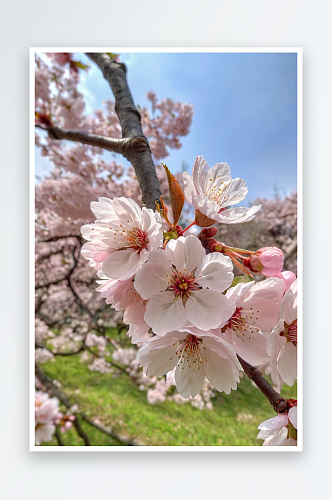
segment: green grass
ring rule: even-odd
[[[44,364],[43,369],[48,376],[61,382],[61,389],[77,403],[80,410],[93,419],[98,419],[105,427],[111,427],[120,434],[127,435],[138,439],[148,446],[166,445],[179,446],[189,445],[194,446],[261,446],[262,441],[256,439],[258,424],[274,415],[274,411],[263,395],[251,383],[246,377],[242,379],[237,391],[232,391],[230,395],[219,393],[212,401],[214,407],[212,411],[193,408],[190,404],[177,405],[173,402],[166,401],[160,405],[154,406],[147,404],[146,391],[140,391],[126,374],[102,374],[90,371],[77,356],[62,358],[58,356],[55,361]],[[82,421],[82,426],[89,436],[91,445],[98,446],[120,445],[119,443]],[[75,429],[71,429],[62,436],[65,446],[83,446],[84,442],[77,434]],[[288,398],[296,398],[296,387],[289,388],[285,385],[282,395]],[[43,443],[44,446],[58,446],[54,437],[51,442]]]

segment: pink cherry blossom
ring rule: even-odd
[[[48,394],[38,390],[35,394],[35,444],[40,445],[44,441],[50,441],[55,431],[55,421],[63,415],[59,411],[59,402],[57,398],[49,398]]]
[[[261,205],[248,208],[244,207],[230,208],[229,207],[238,203],[244,199],[248,191],[244,180],[239,178],[232,179],[230,168],[227,163],[216,163],[210,170],[208,164],[203,156],[198,156],[193,167],[193,176],[186,172],[183,173],[184,191],[187,201],[192,204],[196,210],[196,217],[197,225],[202,227],[211,225],[215,222],[230,224],[240,223],[252,220],[255,214],[261,207]]]
[[[256,273],[260,273],[264,275],[269,277],[278,276],[283,266],[284,258],[283,252],[279,248],[273,247],[263,247],[258,250],[253,254],[243,260],[243,264],[247,267],[252,271]]]
[[[261,430],[257,436],[258,439],[264,439],[263,446],[297,446],[296,432],[297,428],[297,405],[291,407],[288,412],[279,414],[271,419],[265,421],[257,427]]]
[[[289,271],[284,271],[276,275],[279,279],[283,279],[285,281],[286,287],[285,292],[289,289],[296,279],[297,279],[295,274],[293,272]]]
[[[157,335],[163,335],[167,332],[185,326],[188,322],[205,331],[220,326],[227,314],[228,302],[222,292],[231,285],[233,278],[231,259],[220,254],[211,254],[207,255],[198,238],[192,235],[169,241],[165,250],[160,249],[150,254],[149,259],[136,274],[134,285],[139,294],[145,299],[149,299],[147,304],[144,319]]]
[[[144,316],[146,311],[146,307],[147,301],[140,296],[134,287],[132,278],[123,281],[107,278],[102,271],[98,271],[97,275],[103,279],[97,281],[100,285],[96,290],[101,293],[101,297],[106,299],[106,303],[118,311],[124,310],[124,315],[123,319],[124,323],[130,325],[127,336],[132,337],[132,342],[135,343],[146,334],[148,333],[149,327],[144,320]]]
[[[260,282],[241,283],[229,289],[226,294],[229,304],[230,316],[221,327],[221,332],[222,338],[231,344],[239,355],[248,362],[254,365],[258,365],[269,361],[269,356],[266,350],[266,337],[262,334],[262,330],[267,330],[272,328],[277,324],[279,315],[280,307],[285,287],[284,281],[277,278],[270,278]]]
[[[285,294],[280,309],[280,319],[278,323],[272,331],[268,338],[267,345],[267,351],[270,357],[271,373],[271,377],[273,382],[280,390],[284,382],[291,387],[297,378],[297,279]]]
[[[228,394],[237,388],[241,366],[237,360],[234,348],[224,340],[208,332],[203,331],[191,326],[175,331],[169,332],[162,337],[156,336],[145,340],[137,355],[138,362],[144,369],[147,375],[163,376],[175,368],[175,381],[178,392],[186,399],[190,396],[195,397],[201,390],[206,377],[215,388]]]
[[[85,258],[91,261],[93,266],[96,261],[102,265],[102,270],[109,278],[125,280],[134,275],[140,267],[142,263],[146,261],[149,253],[162,245],[163,239],[159,214],[155,214],[151,209],[144,208],[142,210],[134,200],[121,197],[112,199],[100,198],[98,202],[91,202],[91,208],[97,218],[96,223],[82,226],[82,236],[90,242],[83,245],[82,253]]]

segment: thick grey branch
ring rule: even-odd
[[[106,54],[92,53],[88,53],[87,56],[98,65],[111,88],[115,99],[115,110],[118,116],[122,129],[122,134],[124,139],[130,139],[130,142],[123,154],[132,164],[136,173],[142,194],[143,201],[148,208],[155,209],[155,202],[159,201],[161,194],[160,187],[147,138],[145,137],[142,129],[140,113],[135,106],[133,100],[126,78],[126,68],[124,64],[116,62]]]
[[[125,155],[125,153],[130,143],[130,139],[121,139],[109,138],[80,131],[72,131],[68,130],[58,127],[54,126],[50,127],[35,125],[36,127],[46,131],[51,139],[58,140],[64,139],[67,140],[101,148],[106,150]]]

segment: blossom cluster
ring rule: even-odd
[[[242,368],[238,357],[255,366],[269,362],[273,381],[279,388],[285,383],[292,386],[296,377],[297,320],[297,282],[294,274],[283,272],[283,252],[277,248],[262,248],[255,252],[238,249],[217,242],[210,245],[216,231],[211,226],[216,223],[234,224],[251,220],[259,210],[261,206],[233,208],[233,205],[243,200],[248,191],[243,179],[232,179],[229,166],[220,162],[210,169],[203,157],[197,157],[192,174],[184,173],[184,196],[195,207],[195,221],[183,230],[175,220],[171,224],[164,209],[158,212],[138,205],[134,200],[122,197],[102,198],[90,204],[97,221],[82,227],[82,234],[86,241],[81,252],[99,277],[97,290],[110,306],[117,311],[123,311],[124,323],[129,326],[128,333],[133,343],[138,345],[137,363],[143,367],[145,375],[154,377],[171,376],[182,399],[195,398],[207,382],[215,389],[227,393],[236,390]],[[148,398],[153,404],[165,399],[167,383],[164,381],[149,391]],[[261,281],[255,281],[247,276],[242,280],[234,280],[234,263],[248,275],[259,273],[267,278]],[[203,228],[199,237],[184,232],[194,224]]]
[[[75,417],[72,415],[63,415],[59,410],[59,400],[55,397],[50,398],[47,392],[40,391],[36,391],[35,396],[35,444],[39,446],[42,442],[46,442],[51,440],[55,432],[56,426],[60,427],[61,432],[65,432],[72,427]]]

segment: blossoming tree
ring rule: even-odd
[[[36,144],[55,165],[50,177],[37,185],[37,250],[36,339],[37,387],[57,397],[69,410],[66,424],[47,395],[36,392],[36,408],[49,405],[44,421],[36,419],[36,444],[50,438],[57,425],[63,430],[73,425],[86,444],[90,442],[80,426],[81,418],[125,444],[140,444],[103,427],[75,409],[64,393],[45,374],[39,364],[50,357],[82,353],[90,369],[107,373],[119,368],[149,388],[148,402],[162,401],[170,385],[174,384],[183,400],[191,400],[210,388],[227,394],[236,389],[243,372],[254,382],[271,404],[278,416],[260,424],[258,438],[264,439],[264,445],[296,445],[296,400],[285,400],[279,393],[283,383],[293,386],[297,372],[297,279],[292,271],[284,269],[284,252],[275,245],[253,249],[230,246],[219,240],[224,228],[251,221],[260,213],[261,203],[251,207],[233,207],[245,198],[248,191],[244,179],[232,178],[230,167],[225,163],[217,163],[211,169],[202,155],[197,157],[191,174],[183,173],[183,185],[164,165],[155,167],[154,161],[167,156],[167,148],[180,147],[179,137],[188,134],[192,115],[192,106],[165,100],[159,103],[153,93],[148,93],[154,115],[135,107],[126,80],[126,70],[115,54],[88,54],[89,58],[100,68],[113,91],[116,104],[106,103],[107,117],[100,110],[92,117],[85,116],[83,99],[78,90],[79,72],[87,68],[70,54],[51,54],[36,59],[36,128],[44,130],[43,137],[37,136]],[[133,345],[131,359],[125,364],[120,346],[105,334],[107,325],[120,323],[120,311]],[[104,150],[121,154],[130,161],[132,168],[123,179],[123,168],[114,161],[106,162],[99,157]],[[183,228],[185,200],[192,206],[193,219]],[[267,381],[256,366],[269,365],[274,388]],[[93,286],[96,272],[100,297],[96,301]],[[67,147],[63,140],[76,142],[72,148]],[[112,351],[112,361],[106,360],[109,347]],[[64,320],[63,311],[71,319],[68,325]],[[80,228],[85,242],[81,250]],[[200,233],[189,234],[194,226]],[[83,257],[89,261],[89,266],[84,265]],[[89,207],[96,218],[93,222]]]

